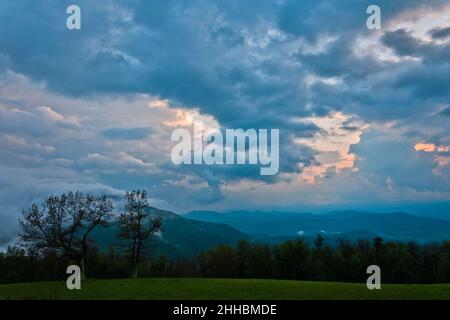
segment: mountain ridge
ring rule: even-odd
[[[149,207],[148,212],[151,217],[161,217],[162,221],[162,230],[152,237],[148,242],[152,256],[165,255],[176,258],[191,257],[196,255],[203,251],[211,249],[221,244],[235,245],[239,241],[243,239],[251,240],[250,236],[228,225],[219,223],[213,223],[185,218],[171,211]],[[117,226],[113,225],[108,228],[102,228],[95,231],[93,236],[101,250],[106,250],[112,244],[118,247],[118,241],[116,238]]]
[[[429,218],[402,212],[378,213],[351,210],[343,211],[333,211],[327,214],[319,214],[272,211],[242,211],[235,211],[218,213],[214,211],[192,211],[182,215],[184,217],[211,222],[219,222],[227,224],[243,232],[250,234],[266,234],[270,236],[292,236],[300,234],[311,237],[318,233],[327,234],[336,234],[360,231],[378,235],[389,239],[407,241],[428,242],[446,240],[450,240],[450,221],[433,217]]]

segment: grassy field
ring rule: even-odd
[[[450,284],[436,285],[383,285],[381,290],[368,290],[364,284],[321,282],[286,281],[272,280],[201,279],[148,279],[96,280],[89,280],[82,283],[82,290],[76,291],[69,291],[66,287],[64,282],[47,282],[16,284],[0,285],[0,299],[156,299],[160,300],[171,299],[185,299],[189,300],[204,299],[262,299],[281,299],[285,300],[304,299],[450,299]]]

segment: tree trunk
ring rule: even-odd
[[[81,278],[82,282],[84,280],[86,280],[86,269],[85,265],[86,265],[85,261],[85,257],[83,257],[85,256],[81,257],[80,262]]]
[[[136,257],[136,254],[133,259],[132,274],[132,278],[138,278],[138,271],[139,265],[138,261]]]
[[[81,275],[81,280],[86,280],[86,263],[88,251],[87,238],[87,234],[83,237],[82,248],[80,263]]]
[[[138,261],[137,254],[136,241],[134,241],[133,245],[132,266],[132,278],[137,278],[138,276]]]

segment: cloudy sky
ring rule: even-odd
[[[292,0],[165,1],[131,0],[112,1],[0,0],[0,150],[0,243],[9,240],[17,231],[17,220],[21,210],[50,193],[80,190],[120,197],[126,189],[145,188],[150,192],[153,205],[181,212],[197,209],[291,208],[397,208],[400,204],[411,206],[450,202],[450,0],[375,1],[381,7],[382,30],[368,30],[366,9],[373,1],[355,0]],[[170,159],[172,130],[181,127],[190,127],[194,119],[201,119],[225,128],[280,128],[280,174],[270,177],[259,176],[259,166],[175,166]],[[82,30],[66,29],[66,9],[71,3],[81,7]]]

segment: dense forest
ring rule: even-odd
[[[344,240],[334,247],[329,247],[319,235],[313,245],[301,240],[288,241],[275,246],[253,243],[243,240],[235,247],[224,245],[203,253],[194,258],[174,260],[164,256],[143,259],[139,266],[139,277],[205,277],[228,278],[261,278],[361,282],[367,280],[366,267],[374,263],[381,267],[383,283],[450,283],[450,242],[435,244],[419,245],[412,243],[384,242],[379,237],[372,242],[364,240],[353,243]],[[6,253],[0,254],[0,282],[5,283],[29,281],[62,280],[68,277],[65,273],[67,266],[75,262],[51,250],[36,256],[27,255],[25,250],[11,246]],[[112,248],[106,254],[92,248],[87,257],[89,264],[86,277],[95,278],[126,278],[132,275],[132,257],[128,254],[123,254]]]
[[[171,277],[259,278],[329,281],[365,282],[367,278],[366,270],[369,265],[380,265],[383,283],[450,283],[450,242],[420,245],[416,243],[386,242],[381,238],[355,241],[340,240],[337,245],[330,246],[320,234],[311,244],[303,239],[290,240],[277,245],[269,245],[242,239],[236,246],[222,245],[191,258],[177,259],[152,255],[151,248],[152,237],[163,227],[159,219],[147,215],[145,209],[149,207],[146,191],[133,191],[126,194],[124,210],[117,217],[112,214],[112,205],[106,197],[95,197],[78,193],[73,193],[49,197],[41,204],[24,211],[20,222],[21,228],[20,241],[17,246],[10,246],[5,253],[0,253],[0,283],[58,280],[67,279],[66,268],[72,264],[81,265],[84,278]],[[117,236],[118,244],[112,244],[107,251],[99,249],[89,235],[97,226],[106,227],[113,221],[119,226]]]

